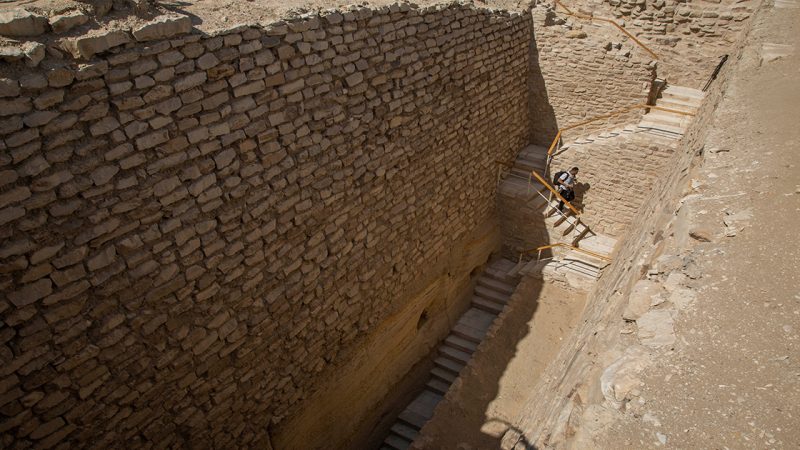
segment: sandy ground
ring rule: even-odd
[[[717,111],[713,130],[705,146],[704,161],[695,174],[695,193],[683,201],[689,228],[709,238],[710,242],[692,241],[689,251],[702,277],[694,305],[675,319],[676,345],[644,372],[640,398],[644,404],[637,411],[618,415],[612,423],[594,424],[596,432],[586,444],[598,448],[798,448],[800,444],[800,238],[800,90],[800,9],[772,9],[760,17],[754,28],[751,41]],[[769,62],[768,53],[794,53]]]
[[[585,303],[585,294],[565,290],[554,284],[543,284],[540,280],[529,278],[522,281],[515,294],[519,298],[512,301],[500,328],[494,336],[486,340],[481,350],[473,356],[473,365],[461,375],[447,401],[438,405],[435,418],[425,428],[425,442],[415,442],[421,448],[470,450],[499,448],[500,439],[509,428],[528,398],[529,390],[561,347],[562,340],[572,332],[581,316]]]
[[[294,0],[290,1],[270,0],[180,0],[176,1],[162,1],[158,3],[165,8],[181,12],[192,16],[195,27],[206,32],[236,24],[267,24],[288,16],[310,12],[316,12],[321,10],[336,9],[345,10],[352,5],[386,6],[398,3],[410,3],[422,6],[451,3],[451,1],[437,0],[426,0],[410,2],[403,2],[396,0],[343,1],[331,0]],[[507,0],[475,0],[476,6],[509,9],[518,9],[522,8],[523,1]]]

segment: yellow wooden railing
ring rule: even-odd
[[[567,7],[558,0],[554,0],[556,5],[561,7],[565,10],[564,14],[578,18],[593,21],[595,20],[612,24],[615,27],[631,39],[643,49],[650,54],[653,58],[657,60],[659,59],[658,55],[621,26],[615,21],[611,19],[598,17],[574,12]]]
[[[689,116],[694,116],[695,114],[691,112],[683,111],[651,105],[643,104],[638,104],[624,107],[606,114],[596,116],[586,120],[561,128],[557,132],[557,133],[548,149],[547,156],[550,158],[562,136],[563,132],[597,121],[617,116],[636,109],[651,109]]]
[[[591,256],[602,260],[610,262],[611,258],[607,256],[594,252],[577,247],[564,243],[557,243],[541,246],[521,252],[519,259],[521,262],[524,255],[530,253],[537,252],[537,261],[541,259],[541,252],[544,250],[556,247],[565,247]]]

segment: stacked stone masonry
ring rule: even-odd
[[[571,0],[564,3],[581,12],[614,19],[649,46],[659,57],[659,76],[679,85],[701,88],[723,55],[730,53],[734,43],[760,1],[755,0]],[[603,25],[607,30],[606,36],[616,36],[616,40],[635,47],[626,37],[608,25]],[[584,26],[586,21],[569,19],[577,26]]]
[[[572,30],[562,22],[558,24],[550,9],[539,6],[532,11],[535,29],[535,56],[530,75],[531,79],[530,102],[532,123],[531,142],[549,146],[558,129],[632,105],[646,103],[652,82],[655,77],[655,63],[648,58],[606,45],[607,41],[592,34]],[[643,111],[635,110],[564,133],[564,138],[569,139],[594,131],[608,130],[617,125],[636,123]]]
[[[350,347],[403,301],[449,244],[489,218],[494,207],[495,159],[510,160],[528,139],[527,73],[530,18],[457,5],[421,9],[397,5],[378,9],[357,8],[260,27],[242,27],[215,35],[192,34],[142,43],[130,39],[86,61],[43,61],[36,70],[20,65],[4,75],[0,93],[0,335],[0,446],[7,448],[170,446],[268,448],[267,429],[297,409],[326,370],[332,370]]]
[[[575,166],[580,168],[574,204],[581,210],[583,220],[590,224],[594,232],[614,237],[621,238],[634,219],[637,212],[649,195],[658,179],[668,167],[669,159],[675,150],[673,144],[644,133],[620,134],[603,138],[596,137],[592,143],[584,145],[576,144],[565,149],[553,158],[551,172],[568,169]]]

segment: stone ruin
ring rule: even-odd
[[[672,56],[663,65],[610,29],[559,16],[550,4],[505,11],[461,2],[423,6],[406,3],[307,12],[267,23],[247,23],[200,30],[197,18],[175,6],[153,2],[111,0],[0,5],[0,422],[2,448],[133,447],[306,448],[353,446],[391,390],[452,326],[448,313],[464,312],[477,270],[512,240],[498,212],[497,162],[511,163],[526,144],[548,144],[558,127],[648,99],[658,76],[686,86],[701,84],[741,31],[753,9],[752,2],[693,3],[668,0],[572,4],[584,11],[602,11],[619,18],[658,52]],[[586,199],[587,220],[596,220],[598,231],[619,239],[632,229],[643,196],[626,204],[598,185],[597,196]],[[677,150],[671,147],[661,157],[630,168],[651,186]],[[581,130],[581,134],[640,120],[641,110]],[[613,172],[619,163],[584,154],[582,163]],[[616,201],[619,215],[603,213],[603,205]],[[621,148],[623,162],[640,148]],[[365,391],[356,399],[344,386]]]

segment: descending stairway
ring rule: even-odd
[[[557,247],[551,250],[552,257],[543,256],[542,261],[537,261],[535,254],[532,261],[520,270],[520,274],[532,275],[548,281],[561,282],[574,289],[588,291],[600,277],[602,270],[610,264],[610,258],[617,240],[608,236],[598,235],[592,235],[582,240],[579,248],[599,255],[606,258],[597,257],[571,248]]]
[[[434,409],[467,363],[495,319],[502,310],[516,287],[517,279],[508,274],[515,266],[514,262],[504,259],[499,259],[490,263],[478,280],[471,301],[471,307],[459,319],[447,337],[439,347],[430,378],[424,389],[399,415],[380,448],[384,449],[403,450],[409,447],[425,423],[432,417]]]
[[[671,139],[679,139],[684,133],[694,117],[666,111],[650,110],[642,119],[637,127],[649,133]],[[678,111],[696,113],[705,95],[701,90],[686,87],[669,85],[662,91],[660,97],[656,100],[656,105],[662,107]]]
[[[530,144],[519,153],[513,165],[501,181],[498,189],[500,205],[501,223],[508,229],[503,233],[512,240],[512,246],[520,250],[527,249],[533,243],[543,244],[547,243],[564,242],[576,247],[582,239],[592,233],[588,225],[584,223],[570,209],[565,206],[562,211],[557,211],[558,199],[551,195],[549,190],[535,181],[529,183],[531,170],[541,174],[545,169],[547,148]],[[580,209],[581,205],[573,201],[573,205]]]

